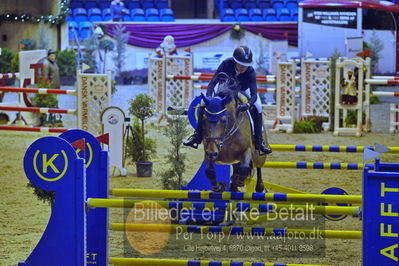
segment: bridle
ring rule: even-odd
[[[238,130],[240,126],[244,120],[244,115],[242,114],[239,115],[240,119],[238,122],[237,118],[234,122],[234,123],[228,132],[227,131],[228,119],[228,115],[226,114],[225,113],[226,119],[223,123],[224,125],[224,129],[222,135],[218,137],[209,137],[205,138],[205,142],[208,143],[215,143],[217,147],[219,152],[221,151],[225,142],[226,141],[230,139]],[[216,113],[212,113],[210,112],[205,108],[206,112],[212,115],[216,115],[226,111],[226,108]],[[220,120],[216,122],[208,122],[217,124]]]

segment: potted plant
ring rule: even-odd
[[[139,119],[141,123],[139,127],[139,132],[135,132],[135,126],[133,129],[133,139],[135,143],[133,159],[136,163],[137,175],[140,177],[147,177],[152,176],[152,162],[148,161],[152,151],[148,149],[147,143],[152,142],[145,138],[146,131],[145,130],[145,120],[153,116],[155,107],[155,101],[149,96],[145,94],[139,94],[133,99],[129,101],[130,106],[129,109],[129,113]]]
[[[14,56],[14,53],[10,50],[4,47],[0,56],[0,73],[10,73],[11,71],[11,62]],[[14,79],[6,79],[4,80],[0,80],[1,84],[0,85],[12,85],[14,81]]]
[[[61,84],[66,85],[73,85],[75,81],[75,77],[77,64],[77,57],[75,51],[71,49],[66,49],[61,51],[57,51],[56,56],[56,58],[57,64],[59,68],[60,78]]]

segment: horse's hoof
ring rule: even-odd
[[[265,188],[263,183],[259,183],[261,184],[257,184],[255,188],[255,191],[259,193],[264,192],[266,192]]]
[[[220,182],[215,186],[213,186],[212,190],[215,192],[223,192],[226,188],[226,184],[224,182]]]
[[[230,186],[230,192],[239,192],[238,188],[235,184],[231,183]]]

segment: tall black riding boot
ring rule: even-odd
[[[258,150],[263,154],[268,154],[272,153],[272,152],[271,148],[267,147],[264,142],[262,132],[263,119],[262,118],[262,113],[259,113],[255,110],[254,110],[251,112],[254,123],[255,142],[255,146],[257,150]]]
[[[202,122],[204,110],[204,108],[205,107],[201,106],[198,111],[198,117],[197,126],[195,131],[193,135],[190,136],[187,140],[183,142],[183,145],[192,147],[196,149],[197,149],[199,144],[201,144],[203,136],[202,131]]]

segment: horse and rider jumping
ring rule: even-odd
[[[240,46],[234,50],[233,57],[225,60],[221,63],[209,84],[206,96],[202,95],[203,102],[198,111],[198,121],[195,133],[182,144],[196,148],[204,139],[204,144],[206,167],[206,175],[211,182],[214,191],[221,191],[225,190],[225,185],[216,181],[216,172],[213,164],[233,164],[230,191],[238,191],[238,187],[244,186],[244,181],[250,174],[252,168],[257,168],[257,180],[256,191],[261,193],[264,189],[261,173],[261,169],[266,159],[266,155],[273,151],[265,144],[262,129],[262,108],[260,99],[257,93],[256,74],[252,66],[253,60],[252,50],[245,46]],[[254,127],[254,142],[252,139],[250,119],[247,110],[251,115]],[[218,91],[214,90],[218,83]],[[246,95],[245,99],[239,95]]]

